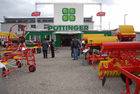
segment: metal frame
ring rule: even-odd
[[[119,71],[126,76],[126,93],[121,93],[124,94],[131,94],[129,86],[129,82],[128,78],[132,80],[137,83],[136,87],[135,92],[134,94],[139,94],[140,90],[140,75],[136,76],[133,74],[132,73],[132,72],[136,73],[134,72],[140,72],[140,59],[135,57],[140,54],[140,42],[127,42],[121,43],[117,42],[119,43],[103,43],[102,46],[102,53],[107,53],[108,57],[112,58],[113,60],[108,63],[108,67],[106,67],[102,66],[100,69],[102,72],[101,76],[100,74],[99,77],[102,81],[105,78],[101,77],[104,75],[104,71],[112,71],[117,70]],[[121,66],[114,66],[115,62],[120,62]],[[127,59],[128,64],[125,64],[125,62]],[[101,56],[97,57],[95,58],[101,58],[99,57]],[[130,45],[128,46],[125,45]]]

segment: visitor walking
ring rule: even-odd
[[[49,45],[48,39],[46,37],[42,43],[42,47],[43,53],[44,58],[47,58],[47,53]]]

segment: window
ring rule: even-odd
[[[47,22],[49,21],[45,19],[41,22]]]
[[[31,25],[31,28],[36,28],[36,25]]]
[[[49,24],[44,24],[44,29],[48,29]]]
[[[51,35],[45,35],[45,39],[46,37],[50,42],[52,38],[52,36]]]
[[[38,40],[40,40],[40,35],[30,35],[30,41],[34,42]]]
[[[31,23],[35,23],[35,19],[29,19],[29,21],[27,22]]]

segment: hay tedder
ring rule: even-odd
[[[136,86],[135,93],[133,94],[139,94],[140,92],[140,57],[139,59],[140,51],[140,42],[109,42],[107,43],[102,43],[101,50],[97,57],[96,55],[98,54],[94,54],[95,56],[93,58],[99,61],[98,67],[98,71],[99,77],[102,81],[102,85],[104,86],[105,82],[107,77],[112,76],[120,76],[122,79],[126,84],[126,93],[121,93],[124,94],[131,94],[129,86],[130,85],[132,84],[132,79],[135,83],[136,81]],[[93,64],[94,66],[94,68],[97,61]]]
[[[13,71],[17,69],[17,68],[21,68],[24,62],[27,62],[26,65],[29,66],[29,70],[30,72],[34,72],[36,69],[35,57],[33,51],[33,49],[30,49],[25,46],[25,40],[24,35],[25,27],[27,26],[19,24],[16,24],[12,26],[9,31],[9,34],[7,43],[6,48],[5,50],[1,50],[0,53],[0,67],[2,70],[2,76],[0,77],[4,77],[9,74]],[[11,30],[16,26],[19,25],[23,27],[23,29],[22,34],[16,34],[14,38],[11,38],[11,32],[15,32]],[[9,70],[10,69],[12,70]]]

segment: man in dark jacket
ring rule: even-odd
[[[50,44],[51,48],[51,53],[53,59],[55,56],[54,49],[55,47],[54,40],[52,39]]]
[[[78,40],[78,38],[77,40],[75,36],[74,39],[72,41],[72,46],[73,50],[74,60],[78,60],[78,49],[80,44]]]
[[[42,47],[43,53],[44,58],[47,58],[47,53],[49,45],[49,43],[46,37],[42,43]]]

